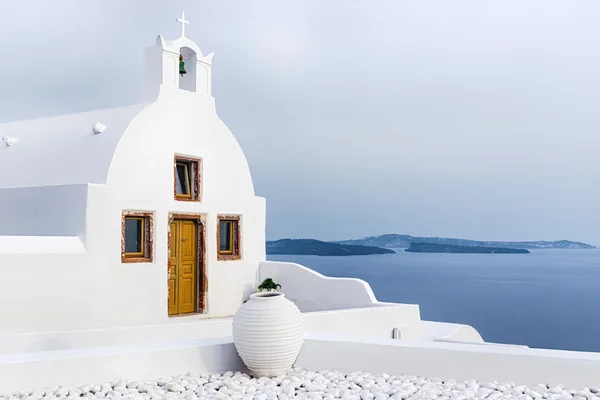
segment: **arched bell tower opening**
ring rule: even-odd
[[[179,89],[185,90],[193,92],[197,92],[197,75],[196,71],[197,67],[197,53],[192,49],[188,47],[182,47],[180,50],[180,66]],[[183,61],[183,65],[181,64]]]
[[[181,36],[177,39],[170,41],[165,40],[163,36],[159,35],[154,46],[145,49],[145,83],[140,100],[145,102],[154,101],[160,93],[162,87],[173,88],[203,95],[211,95],[211,75],[213,52],[205,56],[197,44],[185,36],[185,25],[189,23],[182,12],[182,17],[176,20],[182,24]]]

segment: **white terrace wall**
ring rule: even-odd
[[[191,372],[204,373],[211,373],[229,371],[245,371],[245,367],[238,355],[230,338],[207,339],[132,345],[121,347],[108,347],[82,350],[78,349],[64,351],[0,356],[0,396],[7,394],[6,398],[11,398],[10,392],[25,389],[37,389],[56,386],[74,388],[91,383],[104,383],[122,379],[132,379],[144,381]]]
[[[183,341],[193,339],[218,337],[231,335],[232,318],[203,319],[200,315],[182,318],[173,318],[164,323],[149,325],[121,326],[102,329],[59,331],[6,335],[0,335],[0,356],[9,354],[113,346],[123,346],[146,343],[158,343],[168,341]],[[369,338],[390,339],[394,328],[403,327],[402,339],[416,339],[421,337],[417,306],[399,304],[387,306],[303,313],[306,330],[312,334],[342,334],[346,337],[355,338]]]
[[[419,305],[378,302],[369,284],[362,280],[353,278],[334,278],[325,276],[299,264],[286,262],[265,261],[260,263],[260,280],[271,277],[276,283],[282,285],[280,291],[286,294],[287,298],[294,302],[302,312],[312,316],[307,323],[312,324],[312,330],[325,333],[332,332],[339,332],[352,336],[361,336],[391,338],[394,327],[398,329],[402,338],[420,338],[422,334]],[[347,325],[348,317],[353,321],[362,321],[358,327]]]
[[[0,222],[0,294],[0,334],[10,334],[59,329],[77,325],[86,325],[94,313],[94,299],[90,295],[94,290],[94,274],[97,264],[92,263],[81,241],[84,235],[88,185],[63,185],[59,186],[36,187],[0,190],[0,204],[2,211]]]
[[[392,339],[394,327],[401,331],[401,339],[420,339],[422,334],[419,316],[419,310],[418,305],[400,304],[385,306],[314,312],[304,313],[306,330],[311,333],[344,335],[346,337]]]
[[[0,392],[17,388],[29,387],[33,388],[51,385],[80,385],[91,382],[102,382],[121,378],[136,379],[154,379],[160,376],[191,371],[204,371],[203,366],[209,365],[219,371],[241,368],[237,353],[222,348],[220,364],[215,365],[208,346],[220,337],[226,337],[225,342],[230,342],[232,319],[226,318],[198,320],[192,317],[171,319],[168,324],[124,327],[108,329],[0,336]],[[345,338],[390,339],[393,327],[415,318],[415,313],[399,304],[399,307],[388,306],[369,308],[303,313],[307,333],[312,334],[343,334]],[[417,335],[419,331],[411,330],[408,334]],[[114,363],[118,363],[118,368],[113,368]],[[181,357],[178,364],[175,357]]]
[[[10,354],[114,346],[124,346],[147,343],[159,343],[167,341],[182,341],[194,339],[231,336],[232,318],[203,319],[199,316],[183,318],[174,318],[165,323],[149,325],[124,326],[100,329],[60,331],[7,335],[0,335],[0,356]],[[335,334],[343,333],[345,337],[391,339],[393,328],[408,324],[416,328],[407,330],[404,338],[418,338],[419,333],[417,316],[410,306],[399,305],[364,309],[354,309],[304,313],[303,315],[307,332],[315,334]]]
[[[460,380],[475,379],[482,382],[514,382],[518,385],[533,385],[541,383],[554,385],[561,384],[569,388],[600,387],[600,353],[590,353],[526,348],[522,347],[475,344],[442,343],[418,341],[388,340],[349,340],[339,335],[329,336],[315,335],[305,340],[295,366],[313,370],[337,370],[342,372],[367,371],[374,374],[385,373],[392,375],[404,374]]]
[[[281,292],[285,293],[287,298],[295,302],[302,312],[371,307],[380,305],[368,283],[362,280],[353,278],[333,278],[325,276],[299,264],[287,262],[264,261],[260,263],[260,280],[271,277],[277,283],[281,285]]]
[[[458,380],[475,379],[481,382],[514,382],[518,384],[532,385],[540,383],[564,385],[568,388],[600,387],[600,355],[596,353],[585,353],[496,346],[441,343],[397,340],[350,340],[341,336],[320,337],[313,335],[306,338],[295,366],[312,370],[336,370],[344,372],[367,371],[374,374],[383,373],[394,375],[413,375]],[[0,355],[0,393],[26,388],[52,387],[57,385],[75,387],[92,382],[100,383],[123,379],[146,380],[194,371],[211,373],[227,371],[245,370],[230,337],[220,338],[168,341],[160,343],[139,343],[132,345],[25,354]]]
[[[0,334],[13,334],[48,331],[93,326],[97,315],[95,306],[98,301],[95,297],[96,287],[96,271],[100,265],[91,261],[88,252],[65,254],[0,254],[0,303]],[[102,298],[110,297],[110,288],[102,288]]]
[[[260,280],[270,277],[282,286],[280,290],[304,312],[325,311],[321,313],[312,313],[322,326],[316,332],[346,332],[350,335],[363,333],[371,337],[392,337],[390,330],[396,328],[399,334],[396,338],[408,339],[421,338],[427,340],[464,342],[469,343],[483,343],[484,341],[476,329],[467,325],[428,321],[421,321],[419,305],[382,302],[377,300],[369,284],[363,280],[352,278],[337,278],[328,277],[299,264],[287,262],[264,261],[260,263]],[[363,326],[359,328],[347,329],[343,311],[351,309],[353,318],[363,318]],[[381,323],[378,318],[384,318],[386,323]],[[340,312],[329,312],[336,309]],[[372,308],[377,308],[376,313]]]

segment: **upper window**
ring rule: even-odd
[[[218,216],[218,229],[217,233],[218,241],[218,260],[236,260],[241,258],[240,245],[240,216]]]
[[[200,160],[183,157],[175,157],[174,168],[174,194],[176,200],[187,201],[200,201],[201,182],[200,179]]]
[[[191,198],[191,182],[190,167],[189,162],[185,161],[176,161],[176,194],[178,197],[182,197]]]
[[[122,216],[122,246],[121,250],[122,262],[152,262],[152,214],[141,212],[124,212]]]

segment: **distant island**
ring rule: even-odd
[[[423,253],[464,253],[475,254],[473,253],[482,254],[528,254],[531,252],[526,249],[509,248],[495,247],[469,246],[460,246],[444,244],[428,243],[421,243],[411,242],[410,247],[405,250],[406,252]]]
[[[363,255],[386,254],[395,254],[393,250],[371,246],[357,245],[353,245],[320,241],[313,239],[281,239],[279,240],[266,242],[266,253],[270,255],[306,255],[329,256],[342,256]]]
[[[533,241],[517,242],[479,241],[455,238],[421,237],[399,234],[387,234],[383,235],[367,237],[360,239],[327,242],[314,239],[283,239],[266,242],[266,252],[270,255],[300,255],[339,256],[392,254],[401,249],[409,252],[422,253],[471,253],[504,254],[528,254],[530,249],[595,249],[594,246],[584,243],[565,240],[555,241]]]
[[[594,249],[594,246],[584,243],[565,240],[555,241],[536,241],[514,242],[486,241],[480,241],[452,238],[426,237],[416,237],[408,235],[398,234],[385,234],[385,235],[366,237],[361,239],[337,241],[337,243],[349,245],[355,245],[372,246],[391,249],[405,249],[410,247],[412,243],[426,243],[457,246],[482,247],[521,248],[522,249]]]

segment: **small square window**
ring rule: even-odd
[[[233,247],[234,237],[233,233],[234,229],[233,230],[234,221],[222,220],[221,219],[219,229],[220,229],[220,233],[219,252],[222,254],[233,254]]]
[[[218,229],[217,233],[218,245],[218,260],[237,260],[241,258],[240,245],[240,216],[218,216]]]
[[[145,232],[145,218],[139,217],[126,217],[125,220],[125,256],[143,256],[144,252]]]
[[[152,214],[141,212],[124,212],[122,218],[122,243],[121,254],[122,262],[152,262]]]
[[[182,157],[175,157],[174,170],[174,190],[175,200],[184,201],[200,201],[200,191],[201,187],[200,176],[200,170],[201,164],[200,160]]]

